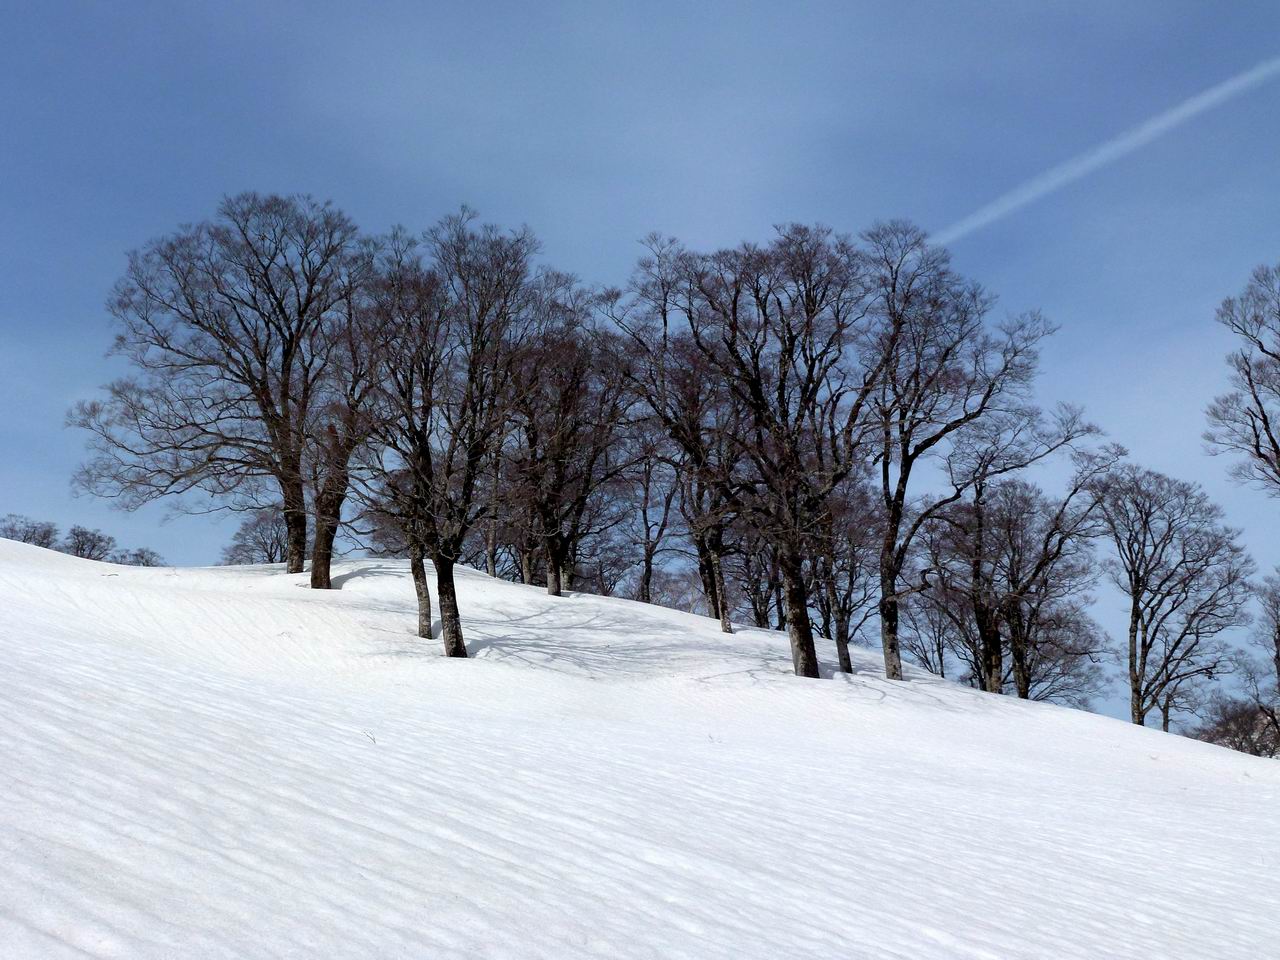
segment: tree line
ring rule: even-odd
[[[63,536],[54,522],[34,520],[26,516],[13,513],[0,517],[0,537],[65,553],[79,558],[135,566],[164,566],[164,560],[155,550],[145,547],[130,549],[118,547],[115,538],[98,529],[73,524]]]
[[[716,618],[726,633],[743,621],[787,631],[795,674],[819,676],[818,643],[832,643],[840,670],[851,671],[850,643],[878,641],[887,678],[903,680],[905,659],[996,693],[1084,705],[1099,693],[1110,657],[1125,665],[1134,723],[1201,710],[1210,679],[1247,669],[1224,639],[1264,591],[1234,529],[1199,487],[1136,465],[1074,406],[1033,402],[1041,346],[1055,328],[1037,312],[996,319],[994,296],[953,269],[948,253],[907,222],[880,223],[854,237],[816,225],[784,224],[767,241],[705,252],[653,234],[625,285],[599,288],[545,265],[533,233],[483,223],[467,208],[422,231],[367,235],[334,206],[307,197],[243,194],[225,199],[214,216],[135,250],[108,303],[131,374],[73,409],[68,420],[88,432],[92,452],[74,482],[130,508],[164,497],[247,513],[225,560],[279,562],[326,590],[339,535],[409,558],[419,602],[419,635],[439,635],[447,656],[467,656],[453,573],[460,562],[559,594],[571,588],[684,607]],[[1239,476],[1280,489],[1280,442],[1269,432],[1280,386],[1275,271],[1261,273],[1219,316],[1246,344],[1231,360],[1236,389],[1210,406],[1210,445],[1241,456]],[[1126,597],[1130,617],[1119,650],[1090,617],[1094,589],[1104,578]],[[1047,491],[1030,480],[1032,467],[1053,460],[1068,477],[1062,490]],[[1252,716],[1274,701],[1275,680],[1258,669]]]

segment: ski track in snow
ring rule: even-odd
[[[926,958],[1261,958],[1280,955],[1280,765],[1084,713],[985,695],[914,671],[905,685],[881,679],[878,654],[855,650],[856,675],[818,682],[789,677],[785,637],[747,628],[728,638],[709,619],[583,594],[559,599],[460,569],[460,600],[472,661],[449,661],[414,634],[413,592],[404,563],[356,559],[337,565],[340,590],[321,594],[275,568],[135,569],[83,561],[0,540],[0,958]]]

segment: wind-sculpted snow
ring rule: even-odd
[[[576,595],[562,599],[461,571],[460,598],[474,660],[447,660],[414,635],[412,587],[401,563],[353,560],[338,566],[339,592],[317,593],[274,568],[148,570],[89,563],[0,540],[0,957],[243,958],[788,958],[1264,958],[1280,946],[1280,765],[1081,713],[988,696],[920,674],[897,686],[877,678],[877,656],[862,654],[853,678],[808,682],[789,677],[785,637],[749,629],[727,638],[708,620],[622,601]]]

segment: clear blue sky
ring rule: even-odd
[[[65,410],[119,371],[105,356],[112,332],[102,305],[130,247],[212,212],[222,194],[243,190],[307,192],[336,201],[366,228],[421,227],[465,201],[495,221],[533,226],[549,260],[594,282],[622,283],[646,232],[660,229],[701,247],[766,237],[774,222],[816,219],[855,232],[879,218],[906,217],[939,231],[1035,176],[1280,53],[1280,3],[985,3],[535,4],[71,3],[0,3],[0,511],[101,526],[127,545],[150,544],[174,563],[214,562],[235,521],[187,517],[163,523],[163,507],[126,515],[69,494],[68,477],[82,454],[82,438],[62,427]],[[1040,307],[1063,327],[1044,355],[1043,395],[1079,402],[1143,463],[1202,482],[1226,505],[1261,562],[1279,562],[1280,504],[1227,485],[1222,464],[1201,454],[1202,407],[1223,384],[1227,340],[1212,321],[1216,302],[1241,288],[1254,264],[1280,261],[1280,79],[1273,78],[1198,116],[1128,155],[953,243],[957,265],[1000,294],[1002,311]]]

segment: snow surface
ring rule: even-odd
[[[904,685],[880,679],[877,654],[857,653],[855,676],[814,682],[789,677],[785,637],[751,629],[727,638],[706,618],[582,594],[560,599],[463,570],[458,585],[472,661],[447,660],[414,635],[412,587],[403,563],[357,560],[338,565],[339,592],[313,592],[278,568],[140,569],[94,563],[0,540],[0,957],[254,958],[599,957],[658,958],[1266,958],[1280,955],[1280,765],[1073,710],[997,698],[913,672]]]

